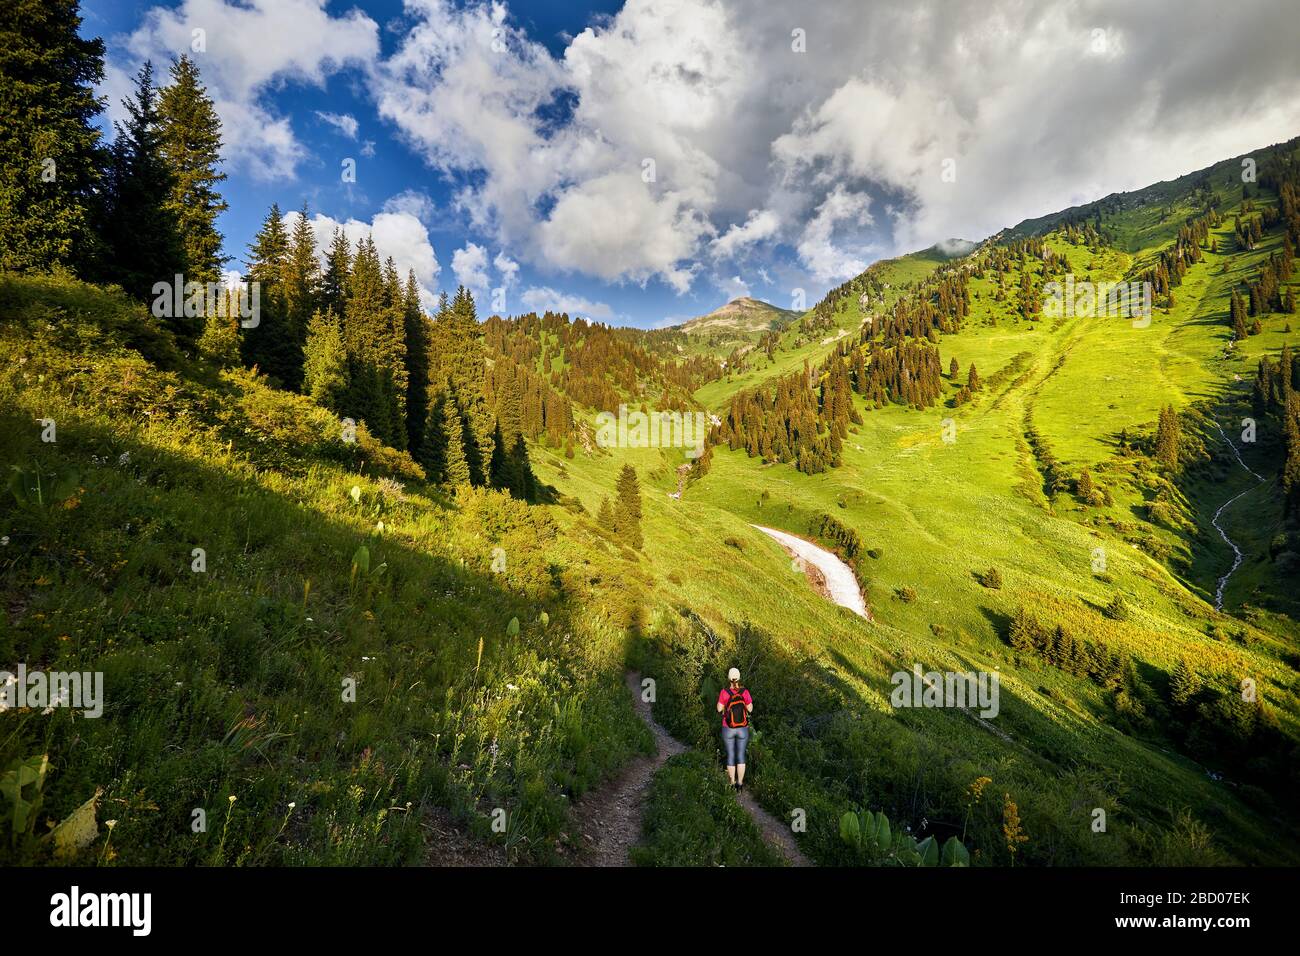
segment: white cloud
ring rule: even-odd
[[[477,300],[483,298],[489,289],[490,281],[487,270],[488,260],[486,248],[469,241],[465,246],[455,251],[452,258],[452,269],[459,285],[462,285],[472,292]]]
[[[1248,0],[1239,16],[1226,17],[1210,2],[1134,4],[1125,0],[989,0],[981,4],[887,0],[865,5],[806,0],[795,19],[808,27],[808,53],[790,51],[791,7],[734,0],[628,0],[613,16],[595,18],[555,55],[523,29],[499,0],[404,0],[404,33],[392,54],[381,59],[378,24],[356,8],[331,16],[325,0],[180,0],[175,7],[154,7],[120,44],[131,56],[110,61],[102,89],[120,97],[145,55],[160,63],[191,48],[194,28],[206,30],[207,52],[195,55],[225,125],[228,167],[261,178],[291,177],[308,154],[270,96],[288,83],[322,87],[339,70],[360,69],[379,116],[433,168],[457,184],[453,207],[481,243],[546,275],[582,274],[610,282],[661,283],[683,294],[701,277],[715,284],[737,270],[765,267],[783,283],[790,279],[787,245],[818,281],[834,281],[875,254],[903,252],[955,236],[980,239],[1001,227],[1118,190],[1136,188],[1294,134],[1300,127],[1300,74],[1294,68],[1294,28],[1285,5]],[[322,113],[342,120],[341,133],[360,139],[350,114]],[[494,262],[501,282],[514,284],[517,274]],[[951,160],[956,182],[943,180],[944,161]],[[362,156],[374,154],[374,141],[359,141]]]
[[[658,200],[634,173],[610,173],[561,192],[549,217],[537,226],[537,237],[545,251],[546,261],[563,270],[582,271],[608,281],[627,279],[643,283],[656,274],[680,293],[688,290],[697,266],[687,263],[710,228],[706,220],[676,193],[668,192]]]
[[[500,285],[503,289],[510,289],[515,284],[520,267],[518,263],[510,258],[503,252],[498,252],[493,261],[494,266],[498,273]]]
[[[358,121],[352,115],[327,112],[318,110],[314,113],[318,118],[337,129],[342,135],[350,139],[357,139],[359,127]]]
[[[751,210],[744,224],[733,223],[726,232],[712,241],[709,248],[715,257],[724,258],[732,258],[749,247],[775,236],[779,227],[779,219],[772,210]]]
[[[738,298],[751,296],[750,286],[738,274],[729,278],[715,280],[715,285],[726,297],[728,301]]]
[[[819,282],[839,282],[864,271],[868,263],[834,242],[835,230],[842,225],[864,227],[874,222],[869,212],[870,199],[866,194],[849,192],[842,184],[837,184],[818,207],[815,214],[806,224],[796,248],[800,259]]]
[[[609,321],[615,317],[612,309],[605,303],[591,301],[581,296],[561,292],[549,287],[529,287],[519,296],[526,309],[539,313],[549,311],[557,313],[564,312],[574,317],[581,317],[601,321]]]
[[[808,0],[795,19],[808,25],[808,53],[790,51],[791,8],[732,0],[634,0],[574,36],[558,58],[520,31],[503,3],[406,0],[417,25],[375,74],[377,108],[437,170],[464,177],[457,208],[500,248],[544,271],[581,273],[612,282],[661,280],[681,293],[704,271],[697,260],[755,256],[757,266],[781,244],[792,244],[814,276],[838,278],[874,253],[902,252],[957,235],[980,239],[1003,226],[1117,190],[1141,186],[1293,134],[1300,125],[1300,77],[1295,70],[1290,19],[1281,6],[1254,3],[1239,17],[1226,18],[1210,3],[1133,4],[1119,0],[994,0],[981,4],[884,0],[866,6]],[[887,214],[864,219],[869,201],[881,203]],[[956,182],[943,181],[944,160],[953,160]],[[654,160],[653,182],[641,177],[645,159]]]
[[[372,236],[382,260],[392,257],[399,273],[404,279],[410,269],[414,271],[420,288],[421,300],[426,309],[432,310],[436,304],[435,283],[441,269],[426,228],[410,211],[385,211],[378,213],[369,223],[353,218],[340,221],[318,212],[309,219],[322,261],[336,228],[341,228],[353,247],[364,237]],[[301,213],[291,212],[284,216],[287,228],[291,229]]]
[[[731,90],[744,82],[746,53],[729,36],[730,17],[720,3],[631,0],[607,25],[586,29],[571,41],[561,61],[509,24],[503,4],[474,4],[458,9],[440,0],[412,0],[407,7],[422,20],[380,72],[377,97],[380,114],[391,120],[434,167],[447,171],[482,171],[475,185],[460,192],[458,207],[477,229],[492,232],[503,246],[537,265],[559,272],[579,271],[611,281],[647,282],[656,276],[681,292],[689,288],[696,270],[692,261],[712,231],[707,215],[716,198],[721,165],[700,141],[714,136],[713,127],[726,111]],[[576,99],[572,115],[553,130],[541,116],[564,91]],[[654,161],[654,181],[642,177],[646,158]],[[506,52],[493,51],[493,40],[505,42]]]
[[[414,189],[408,189],[389,198],[383,205],[382,210],[386,212],[399,213],[403,212],[408,213],[427,225],[433,220],[436,210],[434,202],[428,194]]]
[[[183,0],[176,8],[155,7],[146,12],[140,26],[123,40],[129,64],[110,62],[105,92],[114,93],[122,73],[132,73],[144,59],[152,59],[159,70],[175,56],[189,54],[197,64],[223,124],[224,154],[228,170],[246,170],[257,180],[291,178],[305,155],[287,117],[276,115],[264,102],[265,95],[288,81],[323,87],[328,76],[350,66],[369,67],[379,58],[378,25],[357,8],[335,18],[325,11],[326,0],[246,0],[238,4],[224,0]],[[204,49],[196,50],[196,31],[201,31]]]

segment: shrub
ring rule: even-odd
[[[862,549],[862,541],[857,532],[830,515],[823,514],[812,523],[811,530],[814,535],[829,542],[831,549],[847,562],[851,564]]]
[[[1118,621],[1127,621],[1130,615],[1129,608],[1123,594],[1116,594],[1103,611],[1106,617]]]

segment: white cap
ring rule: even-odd
[[[737,667],[732,667],[728,672],[728,679],[734,681],[740,681],[740,672]]]

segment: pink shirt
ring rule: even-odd
[[[731,698],[731,692],[729,688],[723,688],[719,693],[718,703],[722,705],[724,709],[722,715],[724,726],[726,725],[726,708]],[[752,697],[747,689],[742,689],[742,696],[747,708],[752,707]]]

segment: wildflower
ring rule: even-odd
[[[1006,841],[1007,848],[1013,862],[1020,843],[1028,842],[1028,837],[1024,836],[1017,805],[1010,799],[1009,794],[1004,794],[1003,825],[1003,834]]]
[[[981,799],[983,791],[986,785],[991,782],[991,778],[984,776],[980,776],[967,787],[968,803],[979,803]]]

